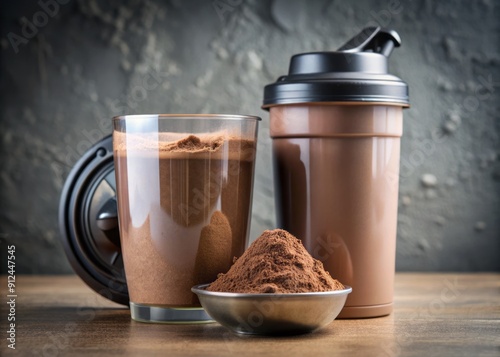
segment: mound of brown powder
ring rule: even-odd
[[[266,230],[235,262],[226,274],[219,274],[218,278],[206,289],[210,291],[246,293],[294,293],[327,291],[344,289],[343,285],[338,281],[332,278],[329,273],[325,271],[322,263],[311,256],[307,251],[300,240],[284,230],[278,229],[274,230]]]
[[[190,135],[176,142],[174,142],[169,144],[163,149],[167,151],[184,152],[194,153],[205,152],[211,152],[215,151],[223,145],[224,141],[224,136],[207,136],[203,138],[194,135]]]

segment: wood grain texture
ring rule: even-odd
[[[90,289],[77,276],[18,276],[16,284],[18,297],[16,307],[16,350],[7,349],[6,277],[0,279],[2,292],[1,323],[2,336],[0,350],[2,356],[147,356],[151,355],[218,356],[250,355],[255,356],[325,356],[350,355],[373,356],[500,356],[500,274],[465,274],[399,273],[396,277],[395,300],[395,312],[389,316],[375,319],[337,320],[325,328],[314,333],[289,337],[259,337],[234,335],[218,324],[198,325],[173,325],[145,324],[131,321],[128,309],[105,300]]]

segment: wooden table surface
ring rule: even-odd
[[[243,355],[260,356],[282,355],[287,356],[323,356],[350,355],[373,356],[500,356],[500,274],[462,274],[398,273],[396,277],[395,298],[395,310],[392,315],[380,318],[351,320],[336,320],[322,330],[300,336],[276,337],[239,336],[231,333],[218,324],[194,325],[175,325],[147,324],[131,321],[128,309],[108,301],[96,294],[76,276],[18,276],[16,283],[16,350],[7,347],[7,283],[5,275],[0,279],[2,295],[2,310],[0,356],[108,356],[115,355],[124,356],[175,355],[198,356],[239,356]]]

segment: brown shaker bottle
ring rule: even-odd
[[[400,141],[402,133],[402,109],[409,106],[408,87],[401,79],[388,73],[388,58],[394,47],[400,46],[400,39],[395,31],[372,27],[365,29],[335,52],[302,53],[292,57],[288,75],[265,87],[263,108],[270,110],[270,134],[273,140],[273,155],[278,226],[300,238],[309,252],[322,262],[331,275],[353,289],[340,316],[346,318],[374,317],[390,314],[392,310],[396,236]]]

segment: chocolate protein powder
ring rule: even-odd
[[[319,260],[313,258],[307,251],[300,240],[284,230],[277,229],[275,230],[266,230],[244,253],[241,257],[237,259],[226,274],[219,274],[218,278],[206,289],[210,291],[244,293],[297,293],[341,290],[345,287],[338,281],[332,278]]]

